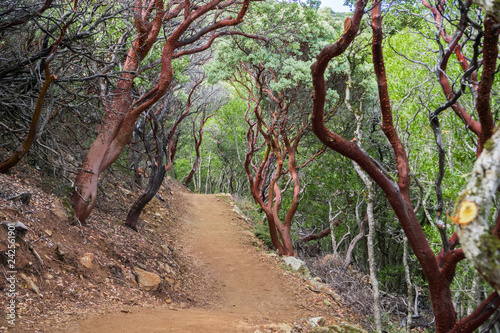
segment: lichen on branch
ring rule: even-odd
[[[500,241],[492,231],[493,227],[489,223],[492,212],[491,204],[500,184],[500,130],[497,129],[495,133],[488,141],[487,145],[475,164],[469,182],[457,201],[456,215],[453,219],[458,223],[457,232],[465,255],[484,278],[496,291],[500,293]]]

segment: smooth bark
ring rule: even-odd
[[[220,0],[213,0],[201,6],[191,6],[188,1],[173,6],[164,4],[162,0],[136,0],[134,11],[134,17],[137,34],[124,62],[122,75],[117,84],[113,100],[109,103],[103,102],[106,115],[102,125],[98,130],[98,134],[83,162],[75,181],[75,188],[71,201],[74,207],[76,216],[81,222],[85,221],[95,206],[97,195],[97,184],[99,175],[111,165],[120,155],[124,147],[128,144],[138,117],[162,98],[169,88],[173,78],[172,60],[181,56],[196,53],[207,49],[217,37],[238,32],[217,32],[219,29],[241,23],[251,0],[244,0],[241,4],[235,0],[227,2]],[[178,16],[183,12],[184,16],[165,41],[160,59],[161,67],[157,84],[138,99],[134,100],[131,93],[134,79],[141,61],[146,57],[153,46],[157,41],[158,36],[165,22]],[[222,18],[216,15],[216,19],[191,37],[182,39],[185,33],[210,12],[230,8],[232,4],[236,6],[240,5],[238,13],[235,18],[231,17]],[[204,45],[187,49],[177,50],[191,45],[205,36],[209,38]]]
[[[324,109],[326,93],[324,74],[329,61],[343,52],[353,40],[359,26],[365,5],[364,1],[357,1],[355,10],[349,29],[333,44],[327,46],[321,51],[312,67],[313,82],[314,88],[313,130],[320,140],[331,149],[336,151],[356,162],[384,192],[402,227],[426,277],[429,285],[430,296],[436,320],[436,326],[437,332],[448,332],[454,329],[464,330],[466,326],[468,332],[472,332],[474,326],[467,323],[476,319],[472,317],[466,317],[457,325],[455,312],[451,298],[450,284],[454,274],[456,264],[464,258],[462,250],[451,250],[442,254],[443,260],[439,265],[436,256],[433,252],[421,227],[411,203],[409,193],[410,177],[408,159],[394,126],[387,87],[387,82],[382,50],[381,7],[380,2],[373,2],[372,19],[373,38],[372,47],[372,53],[374,68],[377,79],[382,118],[382,129],[391,146],[396,159],[398,178],[397,183],[371,158],[353,142],[347,140],[326,128],[324,121]]]

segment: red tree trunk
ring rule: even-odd
[[[460,332],[472,332],[483,321],[495,311],[493,305],[498,306],[496,297],[488,299],[480,306],[481,310],[474,313],[457,323],[455,311],[451,299],[450,283],[454,275],[456,264],[465,257],[461,249],[449,251],[440,255],[445,259],[440,265],[425,236],[410,201],[409,192],[410,181],[407,155],[403,148],[393,123],[382,51],[381,8],[380,2],[374,1],[372,12],[373,42],[372,47],[374,67],[377,79],[382,117],[382,129],[389,142],[396,157],[398,176],[397,184],[384,173],[370,158],[366,153],[358,148],[356,144],[345,139],[339,135],[328,130],[325,125],[324,114],[324,108],[326,93],[324,74],[329,61],[333,58],[343,53],[352,41],[357,33],[365,5],[364,1],[358,0],[350,26],[336,43],[326,46],[318,56],[317,60],[311,67],[315,92],[312,120],[314,132],[325,145],[356,162],[383,190],[401,225],[428,281],[432,305],[435,316],[437,332],[441,333],[453,331]]]
[[[134,17],[137,33],[123,66],[123,73],[114,92],[114,99],[109,105],[104,101],[106,114],[103,124],[98,130],[98,134],[83,162],[75,181],[75,188],[71,201],[74,207],[76,216],[81,222],[85,221],[95,206],[96,202],[98,177],[105,170],[118,158],[124,148],[128,144],[138,117],[164,96],[172,81],[173,75],[172,62],[174,58],[199,52],[207,49],[217,37],[237,32],[215,32],[219,29],[241,23],[251,0],[244,0],[242,4],[235,0],[227,2],[220,0],[213,0],[201,6],[193,7],[186,0],[186,6],[180,4],[165,13],[165,5],[162,0],[137,0],[135,4]],[[131,97],[131,90],[135,74],[141,62],[149,52],[157,40],[158,35],[166,21],[177,18],[182,11],[185,11],[182,20],[175,28],[165,42],[160,60],[161,68],[158,84],[134,102]],[[181,39],[186,31],[207,14],[212,11],[224,10],[238,4],[242,5],[236,18],[215,15],[218,18],[207,27],[203,28],[192,38]],[[190,45],[208,34],[210,37],[204,46],[180,51],[175,53],[176,49]],[[222,2],[225,6],[218,6]]]

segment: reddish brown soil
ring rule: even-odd
[[[73,330],[80,332],[246,332],[254,332],[261,324],[280,323],[292,323],[313,315],[303,304],[305,300],[301,298],[292,277],[252,244],[252,240],[233,212],[228,209],[228,205],[215,195],[183,194],[183,199],[187,204],[187,213],[182,219],[184,223],[183,241],[187,250],[198,260],[203,269],[211,278],[206,281],[207,285],[200,289],[206,294],[198,296],[212,300],[209,307],[184,309],[175,307],[168,308],[131,310],[127,313],[121,311],[89,318],[79,323]]]
[[[166,180],[160,191],[160,196],[153,199],[142,213],[138,233],[123,226],[123,221],[131,204],[140,193],[114,174],[104,179],[98,205],[84,226],[79,226],[61,205],[63,200],[48,192],[59,184],[49,182],[34,170],[19,168],[8,174],[0,174],[0,222],[23,222],[29,229],[25,236],[16,240],[17,295],[15,299],[17,319],[14,327],[7,323],[5,306],[9,300],[5,278],[0,279],[0,332],[220,332],[281,332],[279,324],[286,324],[293,328],[293,332],[307,332],[311,328],[307,322],[309,317],[324,316],[330,324],[346,319],[346,308],[340,308],[332,297],[322,292],[312,291],[304,276],[285,270],[277,257],[268,254],[262,244],[253,234],[251,224],[232,210],[233,203],[225,196],[191,194],[175,181]],[[163,280],[156,292],[143,291],[137,283],[133,274],[134,266],[159,274]],[[7,229],[0,226],[0,272],[7,274]],[[93,253],[95,258],[92,269],[84,267],[80,259],[87,253]],[[22,193],[32,193],[31,201],[27,204],[9,199]],[[37,290],[30,287],[27,278],[36,284]],[[64,251],[63,257],[58,251],[59,246]]]

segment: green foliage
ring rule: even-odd
[[[420,2],[410,1],[393,1],[386,10],[391,14],[387,14],[384,18],[384,24],[387,34],[392,35],[397,35],[400,31],[408,29],[416,31],[421,31],[424,26],[424,21],[420,18],[429,15],[428,11],[424,7]]]
[[[64,182],[60,180],[48,175],[44,175],[40,180],[40,184],[43,190],[47,192],[52,193],[58,197],[63,198],[69,198],[73,190],[69,182]]]
[[[75,223],[76,219],[75,212],[73,207],[70,202],[68,197],[64,197],[60,199],[62,205],[65,212],[68,217],[68,220],[70,224],[71,224]]]
[[[278,92],[283,91],[300,83],[306,82],[311,86],[310,67],[314,61],[314,57],[323,47],[339,35],[331,24],[335,24],[326,11],[320,11],[294,4],[267,1],[251,7],[247,21],[251,23],[245,27],[247,33],[266,35],[267,41],[236,37],[232,40],[228,39],[219,43],[216,60],[207,67],[211,82],[233,79],[234,71],[241,62],[256,66],[261,65],[265,68],[274,69],[279,75],[274,77],[269,87]],[[342,29],[337,25],[337,30]]]
[[[272,244],[271,238],[267,224],[262,223],[264,222],[258,222],[254,227],[254,232],[255,236],[263,242],[268,248],[273,249],[274,249],[273,242]]]
[[[255,221],[261,220],[263,213],[256,209],[248,189],[248,181],[243,165],[248,149],[246,138],[248,127],[242,116],[252,117],[254,105],[245,100],[247,93],[258,94],[255,79],[262,80],[264,88],[279,97],[278,101],[265,94],[260,101],[266,121],[277,107],[293,101],[289,109],[289,136],[297,133],[297,123],[309,121],[313,94],[310,68],[323,47],[336,41],[343,31],[343,23],[348,14],[336,15],[329,9],[318,9],[319,1],[307,0],[305,4],[269,1],[251,3],[245,23],[237,27],[240,32],[261,37],[254,38],[232,35],[213,43],[214,60],[204,67],[210,83],[199,87],[206,93],[198,95],[192,111],[210,103],[210,88],[222,93],[213,98],[221,103],[209,110],[218,113],[206,123],[199,165],[191,189],[201,192],[233,192],[243,212]],[[47,122],[39,141],[54,151],[57,156],[70,155],[63,147],[90,146],[95,137],[95,124],[106,115],[100,93],[102,81],[87,79],[108,67],[104,80],[112,91],[121,73],[121,62],[134,39],[133,17],[127,3],[111,0],[106,2],[90,1],[73,13],[70,4],[58,5],[28,24],[10,30],[2,35],[0,72],[9,80],[8,71],[18,63],[24,63],[2,88],[17,87],[3,95],[15,97],[21,93],[27,96],[23,103],[1,102],[0,118],[20,115],[2,127],[9,129],[26,123],[30,116],[24,109],[34,101],[41,80],[29,78],[42,67],[43,39],[47,30],[46,44],[50,45],[56,39],[65,20],[74,20],[50,68],[60,78],[50,91],[52,99],[45,111]],[[433,251],[437,253],[443,247],[435,225],[437,197],[434,188],[438,170],[438,152],[428,116],[446,101],[436,74],[445,43],[436,38],[438,32],[431,14],[419,1],[390,1],[383,4],[384,54],[389,92],[398,133],[408,154],[413,179],[418,180],[423,194],[412,180],[411,199],[413,204],[421,202],[417,216]],[[392,150],[379,126],[381,118],[370,48],[372,35],[366,14],[357,38],[344,54],[332,60],[327,69],[327,111],[335,114],[326,126],[347,139],[355,141],[355,119],[344,103],[348,77],[353,81],[350,90],[352,107],[364,117],[362,148],[390,174],[397,174]],[[337,240],[350,233],[339,249],[340,256],[345,252],[350,241],[360,230],[358,223],[366,215],[365,188],[349,159],[328,151],[299,171],[302,190],[301,201],[292,226],[292,237],[296,242],[300,235],[317,232],[329,226],[330,213],[343,221],[334,227],[334,235]],[[458,117],[447,109],[439,116],[446,156],[446,169],[442,185],[445,214],[451,211],[457,193],[463,188],[475,159],[475,140]],[[382,191],[378,189],[375,207],[377,260],[380,283],[390,291],[404,292],[402,257],[402,230]],[[194,160],[192,129],[194,115],[179,127],[179,144],[171,173],[182,182],[191,170]],[[177,103],[173,109],[184,110],[193,74],[193,56],[185,56],[172,61],[175,85],[169,98]],[[134,94],[140,94],[157,83],[158,65],[150,67],[161,54],[163,46],[159,43],[151,49],[134,81]],[[297,165],[304,163],[323,146],[308,127],[298,148]],[[476,275],[469,265],[458,265],[452,290],[470,290]],[[113,171],[130,176],[135,147],[124,151],[114,165]],[[463,68],[453,54],[449,60],[447,74],[457,90],[462,80]],[[67,181],[45,178],[44,185],[63,198],[69,197],[71,190]],[[288,208],[292,203],[292,186],[287,186],[290,177],[286,175],[279,180],[279,186],[284,189],[281,205]],[[467,58],[471,59],[475,48],[470,45],[478,36],[466,29],[461,47]],[[354,251],[355,262],[366,271],[366,243],[363,239]],[[268,226],[260,221],[255,226],[255,235],[272,248]],[[414,281],[418,286],[426,286],[413,255],[410,264]],[[459,100],[468,111],[475,108],[475,98],[468,90]],[[2,138],[9,136],[13,148],[22,137],[21,131],[3,131]],[[332,251],[331,239],[329,235],[317,242],[325,252]],[[499,122],[499,93],[492,96],[495,121]],[[36,155],[29,161],[49,171],[45,160]],[[470,302],[472,297],[462,292],[456,292],[455,301]],[[443,27],[447,32],[456,30],[456,22],[444,20]],[[456,2],[448,1],[445,10],[456,14]],[[82,125],[90,127],[81,133],[72,130]],[[484,17],[472,7],[469,16]],[[500,80],[495,81],[493,92],[500,92]],[[60,167],[65,170],[74,164],[74,159]],[[256,165],[263,155],[261,151],[254,156]],[[169,117],[164,124],[170,126],[176,117]],[[167,35],[169,27],[165,24],[163,35]],[[228,185],[233,175],[233,191]],[[285,213],[283,209],[278,215],[283,220]],[[62,20],[65,10],[69,16]],[[448,237],[454,231],[448,228]]]
[[[261,214],[259,209],[254,205],[252,197],[247,197],[237,196],[235,200],[237,205],[245,216],[249,217],[250,219],[254,224],[261,223],[262,218],[262,214]]]
[[[191,63],[189,56],[183,56],[183,57],[175,59],[172,62],[172,67],[174,74],[174,81],[180,84],[186,83],[190,81],[190,77],[187,75],[186,70]]]
[[[380,283],[388,288],[388,290],[396,290],[400,288],[400,286],[404,285],[404,269],[403,265],[394,265],[390,266],[386,266],[382,268],[378,271],[378,278]]]

